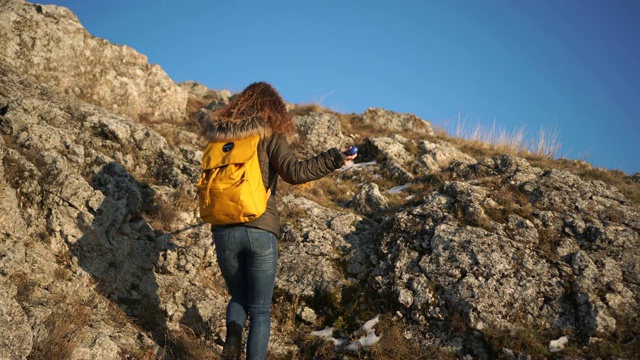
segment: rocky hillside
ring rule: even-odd
[[[281,183],[277,195],[283,219],[270,351],[271,359],[542,359],[638,358],[640,344],[640,218],[638,174],[630,177],[595,169],[602,181],[573,170],[590,165],[559,166],[562,162],[504,153],[480,154],[473,146],[434,132],[429,123],[412,115],[372,108],[361,114],[340,114],[315,107],[291,105],[299,133],[291,140],[302,158],[331,145],[356,143],[362,149],[356,163],[317,182],[296,187]],[[209,229],[198,220],[194,188],[203,142],[196,134],[200,115],[228,102],[231,94],[194,83],[175,84],[162,69],[129,47],[116,45],[90,35],[68,9],[16,0],[0,0],[0,249],[0,359],[217,359],[224,336],[224,317],[227,295],[215,258]]]

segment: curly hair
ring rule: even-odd
[[[276,89],[266,82],[256,82],[251,84],[239,94],[232,98],[231,102],[222,108],[215,111],[209,115],[211,120],[240,120],[253,117],[260,117],[269,126],[274,133],[278,132],[287,135],[293,134],[296,130],[291,117],[288,112],[284,101]]]

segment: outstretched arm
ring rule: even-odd
[[[336,148],[332,148],[308,159],[300,160],[296,157],[293,151],[284,136],[276,135],[273,141],[270,153],[270,162],[284,181],[293,184],[299,184],[319,179],[341,167],[348,161],[354,159],[354,155],[348,156],[344,155],[341,151]]]

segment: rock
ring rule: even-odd
[[[336,261],[344,256],[348,257],[351,241],[350,237],[355,235],[354,223],[360,219],[354,214],[337,212],[320,206],[309,200],[285,196],[282,200],[281,207],[304,212],[307,216],[298,218],[295,222],[284,226],[284,232],[279,251],[279,257],[278,272],[280,276],[276,278],[276,287],[294,295],[309,297],[319,294],[337,294],[346,281],[344,276],[335,265]],[[344,224],[351,224],[345,228]]]
[[[190,308],[196,307],[207,319],[223,317],[225,302],[222,296],[203,291],[202,284],[212,284],[211,277],[220,273],[213,265],[209,230],[205,227],[189,227],[197,222],[196,213],[174,209],[182,202],[193,202],[194,181],[199,169],[198,161],[183,157],[182,152],[170,147],[162,136],[143,125],[58,92],[40,84],[33,84],[0,59],[0,71],[5,79],[2,94],[16,100],[6,103],[0,122],[3,141],[0,151],[2,174],[0,192],[3,213],[0,224],[2,272],[0,278],[4,284],[8,277],[18,284],[19,304],[27,310],[21,317],[8,294],[0,294],[0,302],[7,305],[5,314],[11,314],[14,326],[3,328],[11,333],[2,336],[12,342],[20,336],[33,337],[33,344],[26,340],[11,345],[10,352],[18,357],[28,355],[32,348],[46,353],[47,336],[56,329],[44,326],[54,311],[74,313],[63,304],[83,304],[91,298],[98,299],[92,313],[96,320],[92,327],[100,330],[78,339],[77,347],[69,353],[70,358],[114,358],[124,351],[135,352],[140,329],[126,326],[130,319],[144,319],[143,329],[159,342],[172,329],[177,329]],[[106,325],[113,317],[113,306],[126,314],[117,331]],[[186,316],[193,329],[201,328],[206,320]],[[184,229],[187,236],[165,232],[167,228]],[[153,179],[155,184],[151,185],[136,178]],[[188,300],[174,295],[189,292]],[[166,277],[155,270],[175,275]],[[34,335],[22,328],[25,323]],[[182,245],[177,253],[175,243]]]
[[[300,319],[306,323],[311,324],[312,324],[316,321],[317,317],[316,313],[312,310],[314,309],[305,306],[301,306],[298,310],[297,314]]]
[[[451,163],[456,162],[471,164],[477,162],[470,156],[465,154],[451,145],[444,141],[440,141],[432,142],[427,140],[423,140],[419,142],[420,155],[414,167],[414,172],[418,174],[426,174],[436,172],[444,168],[448,167]]]
[[[221,101],[227,104],[232,95],[230,91],[226,90],[213,90],[208,88],[204,85],[193,81],[186,81],[178,84],[178,86],[197,98],[202,100],[217,101]]]
[[[578,251],[573,256],[571,265],[576,279],[573,285],[573,289],[575,293],[578,310],[578,318],[582,327],[589,335],[600,337],[613,331],[616,326],[616,320],[611,316],[607,306],[598,297],[593,296],[603,284],[599,279],[602,273],[588,255],[582,251]],[[620,269],[617,274],[620,276]]]
[[[373,157],[382,157],[386,159],[392,159],[397,161],[403,163],[412,159],[412,155],[405,149],[405,145],[409,140],[399,135],[393,135],[389,137],[373,138],[367,140],[367,150],[373,152]]]
[[[3,325],[0,330],[0,359],[26,359],[31,352],[33,335],[28,317],[24,312],[19,303],[12,297],[1,296],[0,299],[0,320]],[[16,290],[15,286],[4,283],[0,283],[1,287],[15,294]]]
[[[386,200],[379,190],[378,186],[374,183],[368,183],[363,185],[359,192],[355,196],[349,205],[358,213],[363,214],[372,214],[384,210],[388,205]]]
[[[111,340],[107,334],[101,333],[92,338],[90,344],[86,347],[79,347],[75,349],[69,359],[78,360],[90,360],[113,359],[117,358],[120,353],[120,348]]]
[[[433,131],[429,122],[423,120],[412,114],[404,114],[378,108],[368,108],[361,116],[364,124],[376,126],[374,127],[387,130],[391,133],[402,131],[406,131],[415,133],[424,134],[429,136],[433,136]]]
[[[229,90],[212,90],[201,84],[194,81],[187,81],[179,84],[180,88],[184,90],[188,93],[187,110],[188,115],[193,118],[198,122],[202,121],[207,113],[228,104],[232,95]]]
[[[293,120],[295,124],[302,142],[304,143],[304,156],[311,156],[328,149],[332,147],[340,148],[346,145],[347,138],[342,135],[341,131],[340,122],[336,115],[322,112],[314,112],[305,116],[294,116]]]
[[[393,135],[389,137],[366,139],[365,144],[366,152],[372,157],[382,159],[381,171],[388,174],[388,177],[402,184],[410,182],[414,179],[414,175],[405,168],[405,164],[412,160],[412,156],[405,148],[405,144],[411,141],[399,135]]]
[[[525,159],[510,155],[500,155],[489,158],[485,158],[478,162],[471,164],[464,162],[455,166],[452,170],[458,175],[464,177],[472,176],[477,178],[488,177],[498,177],[507,183],[513,185],[518,185],[526,181],[533,179],[542,174],[543,170],[531,166]]]
[[[447,285],[446,290],[437,296],[443,301],[460,306],[467,315],[468,326],[481,331],[489,325],[501,328],[509,328],[508,318],[513,309],[518,309],[528,322],[540,317],[547,317],[549,322],[558,322],[557,308],[548,304],[560,301],[558,296],[563,290],[558,284],[556,271],[542,260],[533,255],[524,245],[491,234],[476,228],[455,228],[444,224],[437,227],[430,245],[433,250],[432,256],[423,256],[419,263],[427,278],[440,284]],[[530,286],[539,279],[546,279],[541,286]],[[500,293],[499,297],[489,296],[489,293]],[[454,265],[449,260],[454,258],[458,259]],[[462,269],[471,269],[470,273]]]
[[[600,207],[624,203],[624,196],[616,189],[610,187],[599,181],[583,181],[577,176],[565,171],[559,170],[550,170],[539,176],[521,183],[520,187],[529,195],[533,203],[545,209],[557,209],[570,207],[574,207],[578,210],[582,209],[586,209],[592,206]]]
[[[84,29],[75,15],[66,8],[52,5],[36,5],[20,0],[11,0],[0,3],[0,41],[3,45],[0,51],[0,58],[21,73],[30,77],[33,81],[45,84],[66,94],[132,118],[148,121],[182,121],[186,115],[187,93],[173,82],[160,66],[149,64],[147,58],[130,47],[112,44],[105,40],[93,36]]]
[[[612,224],[603,230],[598,219],[580,216],[605,211],[603,206],[617,207],[620,214],[632,214],[635,210],[626,208],[618,193],[597,182],[586,182],[567,174],[553,180],[548,179],[549,174],[530,167],[525,161],[512,157],[487,158],[476,164],[463,164],[452,167],[452,171],[462,177],[491,176],[504,179],[506,186],[520,186],[534,206],[544,203],[541,199],[551,199],[554,195],[545,195],[548,188],[574,199],[553,202],[556,207],[541,206],[550,211],[535,211],[525,218],[515,214],[506,215],[503,225],[487,217],[487,211],[495,208],[500,200],[491,183],[478,182],[474,185],[461,181],[444,182],[443,194],[433,193],[425,199],[424,204],[410,211],[396,214],[377,236],[381,239],[378,255],[380,260],[372,272],[372,286],[384,292],[380,297],[395,296],[398,304],[407,309],[405,315],[418,323],[441,311],[445,319],[453,312],[463,311],[466,325],[481,332],[488,326],[509,329],[517,322],[507,320],[514,311],[527,323],[538,320],[555,328],[574,329],[589,336],[605,337],[612,333],[620,320],[619,310],[638,308],[633,292],[635,280],[627,281],[625,277],[636,273],[639,256],[635,248],[638,243],[637,233]],[[553,264],[545,253],[531,251],[530,246],[546,246],[550,232],[543,226],[560,227],[561,223],[551,220],[563,211],[579,215],[570,221],[577,238],[561,238],[557,253],[570,263]],[[563,295],[568,285],[577,296],[577,307]],[[589,237],[589,253],[579,250],[584,237]],[[598,252],[600,242],[606,242],[609,255]],[[442,286],[440,291],[433,291],[434,285],[416,287],[421,283]],[[625,216],[619,215],[617,221],[629,221]],[[597,294],[607,293],[605,303]],[[428,294],[425,300],[417,301],[418,296]],[[451,216],[457,209],[462,210],[460,215]],[[534,190],[539,182],[548,184]],[[414,229],[409,237],[404,229]],[[606,288],[606,284],[617,284],[615,288]],[[615,263],[612,257],[624,260]],[[503,313],[498,309],[511,309]]]
[[[321,328],[341,319],[335,335],[344,336],[375,314],[391,314],[377,325],[383,341],[397,330],[403,345],[429,355],[439,351],[463,359],[534,358],[528,347],[516,347],[522,340],[546,350],[550,339],[536,334],[571,333],[571,341],[588,347],[573,347],[578,357],[589,357],[588,349],[599,341],[609,349],[620,348],[620,334],[633,334],[640,309],[640,208],[620,190],[602,181],[592,181],[563,170],[537,168],[519,156],[499,155],[475,161],[446,141],[430,137],[426,121],[378,109],[363,115],[377,137],[363,139],[359,162],[330,175],[308,191],[284,185],[276,195],[280,211],[289,215],[282,225],[276,291],[270,352],[273,357],[317,357],[314,349],[298,347],[290,331],[301,321]],[[194,183],[200,175],[201,144],[194,121],[161,124],[135,121],[146,116],[136,108],[152,108],[155,100],[169,113],[181,114],[177,93],[189,94],[189,114],[204,114],[229,101],[232,95],[191,82],[175,85],[134,51],[90,36],[67,9],[8,0],[0,3],[0,60],[0,283],[0,358],[17,359],[53,357],[78,359],[149,358],[180,352],[183,338],[212,357],[226,331],[224,321],[228,294],[217,263],[209,225],[199,222]],[[350,140],[341,134],[336,114],[313,113],[296,118],[304,141],[296,140],[300,154],[310,155]],[[62,55],[78,57],[77,70],[60,63]],[[492,348],[502,334],[510,337],[507,344]],[[132,114],[120,112],[125,101],[131,101]],[[94,100],[113,86],[113,97]],[[401,188],[405,198],[384,191]],[[377,356],[365,347],[359,356]],[[28,69],[25,55],[32,56],[34,65]],[[309,199],[323,197],[324,207]],[[411,132],[410,139],[391,132]]]
[[[539,234],[534,224],[530,221],[519,216],[515,214],[511,214],[507,216],[507,229],[506,231],[510,239],[524,243],[531,242],[529,243],[538,244],[539,240]]]

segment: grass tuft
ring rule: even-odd
[[[198,337],[191,329],[183,326],[179,330],[173,331],[168,333],[167,343],[165,347],[165,353],[173,359],[196,360],[210,360],[219,359],[219,355],[218,352],[210,342],[203,336]]]
[[[541,157],[554,158],[557,154],[561,146],[558,140],[559,136],[559,132],[557,128],[545,127],[540,128],[537,136],[529,137],[524,125],[515,129],[510,131],[505,128],[497,126],[495,120],[489,128],[480,123],[467,123],[466,119],[462,119],[458,116],[457,121],[454,126],[444,126],[452,132],[455,137],[467,140],[479,147],[489,147],[502,153],[517,154],[531,153]],[[443,132],[438,132],[442,137]]]
[[[172,227],[175,222],[177,218],[175,208],[169,204],[165,203],[160,203],[155,206],[151,213],[151,226],[155,229],[159,229],[165,231],[171,231]]]
[[[306,116],[312,113],[319,112],[326,112],[333,113],[332,111],[327,109],[323,108],[321,104],[315,103],[311,103],[309,104],[303,104],[294,106],[289,112],[291,116]]]
[[[485,341],[495,356],[503,355],[503,349],[509,349],[517,355],[529,356],[528,358],[535,360],[539,360],[548,359],[551,354],[548,350],[548,342],[560,336],[555,336],[548,330],[543,329],[537,326],[530,325],[526,327],[520,327],[510,330],[512,331],[493,328],[487,328],[482,331]]]
[[[84,328],[89,325],[90,319],[90,309],[86,306],[75,306],[64,309],[60,309],[50,315],[44,323],[47,332],[46,336],[35,343],[32,351],[29,356],[29,360],[60,359],[69,359],[80,343]]]

